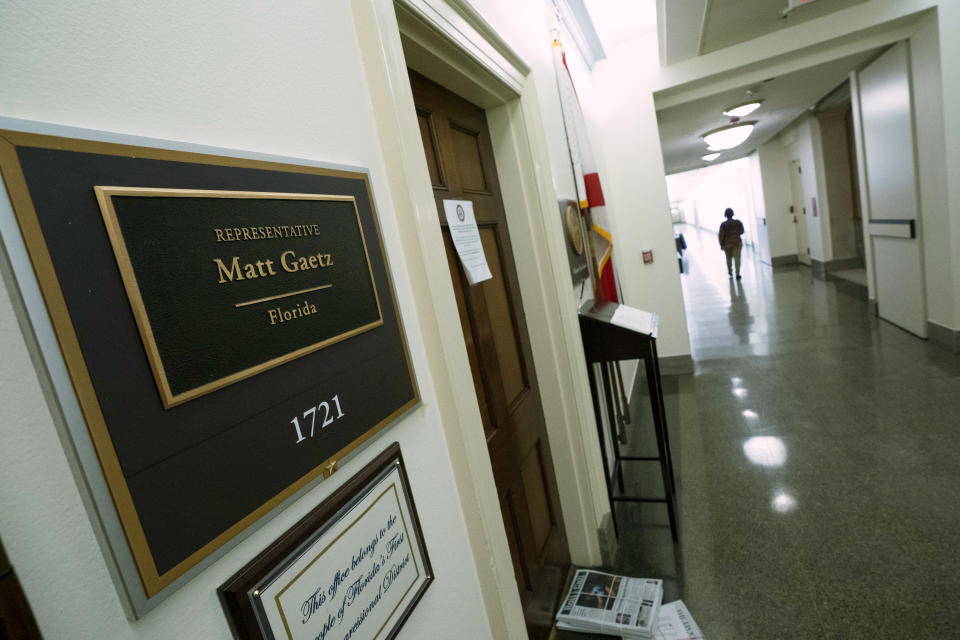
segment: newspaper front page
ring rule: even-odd
[[[569,591],[557,616],[557,627],[561,629],[618,636],[628,639],[653,639],[663,594],[662,580],[624,577],[591,570],[577,570]]]
[[[662,605],[658,616],[656,640],[705,640],[702,632],[682,600],[678,600],[673,602]]]

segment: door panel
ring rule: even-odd
[[[923,277],[916,239],[877,236],[871,238],[875,255],[878,311],[881,317],[921,337],[925,337],[926,325],[926,312],[919,293],[914,290]]]
[[[505,400],[508,407],[512,405],[527,387],[518,336],[514,325],[509,296],[501,270],[501,254],[494,229],[489,226],[480,227],[480,237],[493,278],[482,283],[488,307],[489,318],[493,328],[493,335]]]
[[[530,589],[530,581],[523,566],[521,558],[522,558],[518,541],[519,535],[519,529],[511,498],[511,494],[507,493],[501,497],[500,503],[501,507],[501,512],[515,573],[515,578],[522,594]]]
[[[919,202],[915,166],[913,118],[907,44],[903,41],[891,48],[859,73],[860,102],[870,216],[869,222],[894,222],[899,225],[919,227]],[[878,313],[881,317],[921,337],[926,337],[927,330],[922,251],[919,238],[890,237],[880,234],[870,236],[874,254]]]
[[[462,190],[470,192],[487,193],[487,187],[480,152],[479,132],[471,130],[463,126],[450,123],[450,139],[453,154],[457,159],[456,165]]]
[[[421,136],[427,162],[432,185],[435,187],[442,187],[446,184],[443,179],[442,169],[440,165],[439,154],[436,147],[436,137],[433,127],[432,121],[429,113],[418,110],[417,113]]]
[[[559,498],[529,339],[486,118],[483,110],[411,71],[411,84],[448,259],[448,265],[457,303],[504,522],[525,613],[558,603],[563,581],[555,579],[559,570],[564,572],[569,565],[569,551],[561,524]],[[492,278],[470,287],[451,240],[443,212],[444,199],[469,200],[473,205],[481,240]],[[528,630],[533,638],[543,636],[539,623],[527,615]]]
[[[487,392],[483,384],[476,344],[473,335],[472,326],[466,304],[465,283],[461,278],[453,277],[453,284],[461,325],[464,330],[464,338],[472,373],[473,380],[483,424],[488,437],[492,434],[494,430],[487,399]],[[448,263],[448,267],[452,274],[456,272],[458,259],[452,240],[448,231],[444,230],[443,234]]]
[[[540,554],[543,550],[550,532],[550,524],[552,520],[549,510],[549,505],[544,480],[539,447],[535,447],[530,453],[522,468],[521,472],[525,494],[527,498],[527,505],[530,516],[535,553]]]

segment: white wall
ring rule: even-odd
[[[928,319],[942,326],[954,327],[951,303],[954,296],[954,275],[952,264],[959,256],[951,255],[951,230],[958,230],[957,221],[950,219],[947,197],[948,189],[945,167],[946,154],[944,132],[943,96],[941,79],[940,46],[936,14],[930,13],[921,21],[914,36],[910,38],[910,53],[920,201],[920,229],[923,240]]]
[[[774,257],[797,255],[796,223],[790,209],[792,205],[792,198],[789,171],[789,160],[778,137],[760,146],[757,153],[761,175],[764,209],[767,221],[770,255]]]
[[[960,3],[953,0],[942,0],[938,5],[937,11],[940,53],[939,58],[943,62],[940,72],[943,114],[951,114],[944,121],[942,133],[944,149],[947,192],[946,199],[949,221],[951,245],[951,259],[948,267],[946,261],[935,269],[945,269],[952,267],[952,284],[953,320],[949,327],[953,329],[960,329],[960,116],[960,75],[953,66],[960,58],[960,38],[955,37],[960,31]]]
[[[784,152],[788,163],[794,160],[799,160],[802,168],[802,184],[804,195],[804,205],[807,211],[806,220],[810,253],[810,258],[823,262],[831,260],[832,256],[829,233],[829,209],[827,201],[819,126],[815,118],[809,115],[804,115],[789,127],[792,132],[782,132],[779,137],[782,141],[791,140],[795,133],[796,139],[792,143],[784,144]],[[817,202],[817,214],[815,217],[812,201],[815,197]],[[804,217],[798,214],[798,223],[802,223]]]
[[[748,163],[747,171],[749,186],[749,197],[754,216],[756,240],[754,244],[759,258],[765,262],[770,263],[770,253],[768,233],[768,229],[764,219],[766,214],[762,186],[762,178],[758,153],[754,151],[747,157]]]
[[[821,132],[822,155],[824,171],[823,177],[826,188],[826,197],[829,215],[829,232],[834,260],[857,257],[856,230],[853,219],[853,186],[850,177],[851,162],[856,163],[856,159],[849,156],[846,120],[842,111],[835,110],[818,114],[818,122]]]
[[[652,81],[658,66],[658,47],[656,34],[652,33],[608,48],[607,59],[597,62],[592,75],[592,90],[589,101],[581,95],[592,139],[599,142],[594,147],[598,162],[615,244],[614,256],[626,304],[656,312],[660,315],[659,354],[663,357],[691,354],[667,192],[658,127],[652,93]],[[653,249],[654,264],[643,265],[641,251]]]
[[[376,138],[352,17],[346,0],[274,4],[217,0],[209,2],[130,3],[117,1],[78,5],[52,2],[4,3],[0,9],[0,111],[2,115],[370,167],[386,245],[424,403],[423,407],[386,432],[329,481],[322,482],[138,622],[126,621],[88,520],[14,315],[7,287],[0,287],[0,535],[46,638],[170,639],[177,638],[229,639],[231,635],[216,596],[216,587],[288,528],[390,442],[400,441],[437,578],[404,627],[404,637],[491,637],[470,552],[417,319]]]
[[[474,0],[470,2],[510,45],[531,68],[531,73],[536,79],[537,95],[544,129],[547,133],[547,143],[554,186],[558,199],[578,200],[556,84],[552,48],[553,11],[548,4],[539,0],[527,0],[507,3],[500,0]],[[567,61],[579,95],[583,96],[585,80],[589,79],[589,70],[564,29],[561,34]],[[582,285],[574,285],[570,303],[578,308],[581,301],[594,298],[592,281],[588,278]]]

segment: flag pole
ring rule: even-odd
[[[579,213],[580,231],[589,259],[588,263],[593,291],[593,297],[596,301],[600,287],[600,271],[598,261],[590,235],[593,228],[593,222],[589,207],[580,208],[580,195],[577,191],[577,173],[573,158],[570,151],[571,139],[570,128],[567,121],[567,115],[563,106],[563,96],[558,78],[557,83],[558,94],[561,104],[561,114],[568,150],[568,157],[572,176],[574,183],[575,196]],[[554,0],[554,15],[552,28],[553,40],[552,46],[562,48],[560,41],[560,35],[562,19],[558,3]]]

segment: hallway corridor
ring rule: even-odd
[[[686,227],[690,273],[682,276],[696,374],[678,378],[676,399],[680,419],[669,424],[678,445],[681,528],[681,595],[710,640],[960,638],[960,358],[869,315],[866,303],[842,292],[836,283],[814,280],[805,266],[770,269],[745,248],[742,283],[728,279],[715,235]]]

